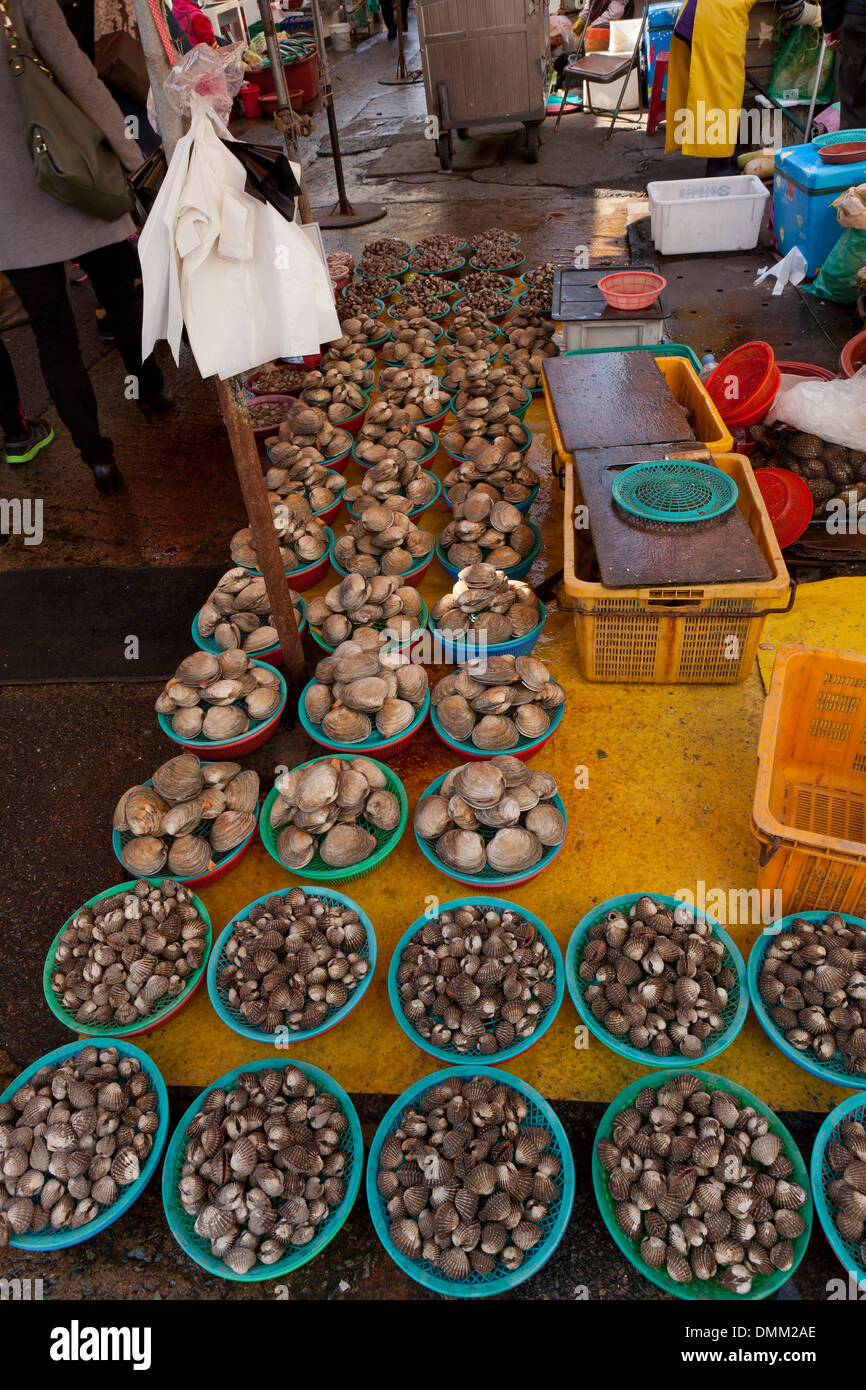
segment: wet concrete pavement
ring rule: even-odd
[[[70,1039],[42,1002],[41,977],[46,946],[72,907],[120,876],[105,827],[117,794],[168,755],[152,714],[154,685],[28,686],[0,691],[0,789],[5,810],[0,826],[3,863],[2,941],[12,965],[0,972],[0,1086],[39,1054]],[[55,443],[28,468],[2,477],[5,494],[45,498],[45,540],[37,552],[14,539],[0,551],[0,565],[165,565],[210,561],[226,553],[229,536],[243,521],[239,490],[211,382],[202,382],[186,348],[178,368],[166,367],[177,405],[171,415],[147,424],[123,394],[123,369],[117,354],[97,338],[92,291],[86,284],[69,290],[107,431],[114,439],[128,486],[118,498],[100,498],[60,425]],[[646,178],[677,173],[677,161],[661,161],[661,141],[624,129],[604,144],[602,123],[570,116],[555,137],[547,128],[538,165],[525,162],[519,134],[504,146],[497,164],[465,174],[441,174],[430,145],[430,171],[381,180],[368,174],[382,148],[346,157],[349,197],[386,203],[389,216],[372,227],[325,235],[326,245],[359,251],[365,240],[377,235],[419,236],[444,229],[466,235],[490,224],[512,226],[521,233],[529,262],[570,259],[576,245],[588,245],[593,260],[629,261],[628,229],[643,215]],[[165,1228],[156,1179],[142,1200],[107,1232],[83,1246],[43,1259],[11,1252],[3,1261],[3,1274],[43,1276],[52,1297],[269,1298],[273,1287],[230,1285],[211,1279],[183,1256]],[[625,1265],[600,1221],[590,1189],[583,1180],[566,1240],[544,1272],[515,1294],[520,1299],[572,1298],[582,1285],[592,1298],[657,1298],[662,1296]],[[362,1191],[346,1228],[321,1257],[287,1281],[291,1299],[333,1297],[341,1279],[349,1281],[348,1298],[418,1299],[427,1296],[393,1267],[372,1232]],[[424,113],[422,89],[378,86],[397,60],[394,49],[378,36],[334,66],[334,89],[341,129],[362,133],[384,119],[393,128]],[[701,350],[723,348],[725,327],[714,296],[696,281],[676,299],[672,336]],[[28,326],[2,335],[15,361],[27,410],[52,418]],[[827,362],[848,333],[847,315],[830,316],[828,329],[807,309],[797,355]],[[584,1177],[600,1104],[562,1101],[556,1103]],[[310,202],[324,206],[334,201],[333,165],[315,153],[328,128],[321,115],[303,153]],[[796,1284],[802,1296],[819,1296],[836,1267],[818,1231]],[[368,1138],[392,1097],[366,1094],[354,1091]],[[755,337],[767,313],[745,293],[735,321]],[[817,1115],[787,1117],[807,1156]],[[172,1090],[173,1121],[193,1096],[179,1085]],[[271,748],[261,762],[266,787],[275,758]],[[279,756],[292,757],[291,734]],[[718,261],[705,275],[724,274]]]

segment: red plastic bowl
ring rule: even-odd
[[[724,357],[705,383],[707,391],[725,423],[738,428],[744,428],[763,419],[777,393],[781,374],[776,364],[772,347],[767,342],[753,341],[735,349]],[[728,393],[734,381],[737,388],[733,396]]]
[[[598,287],[608,305],[613,309],[636,311],[648,308],[655,303],[667,284],[665,277],[652,272],[634,270],[636,271],[620,271],[606,275],[599,280]]]
[[[866,330],[863,330],[848,341],[840,354],[840,367],[843,376],[847,378],[854,376],[857,371],[866,365]]]
[[[286,413],[297,402],[297,397],[291,395],[273,394],[265,394],[254,397],[255,403],[277,401],[284,403]],[[279,423],[260,426],[253,425],[253,434],[257,440],[262,440],[275,433],[279,427]],[[250,414],[251,422],[254,418],[254,414]]]
[[[464,761],[487,761],[492,755],[491,751],[484,751],[479,749],[472,743],[465,744],[452,741],[445,737],[431,718],[431,725],[439,741],[451,752],[457,752]],[[511,748],[503,751],[523,761],[528,761],[536,755],[547,743],[557,730],[551,729],[547,734],[530,745],[523,748]]]
[[[777,361],[777,365],[782,376],[791,376],[803,379],[834,380],[836,375],[828,369],[811,364],[794,361]]]
[[[237,760],[262,747],[274,733],[285,709],[285,701],[272,717],[251,734],[247,734],[232,743],[217,744],[207,749],[209,761]],[[203,744],[185,743],[174,736],[173,739],[183,751],[201,755]]]
[[[324,577],[330,565],[330,557],[328,551],[323,557],[305,570],[291,572],[286,576],[288,586],[297,592],[301,592],[310,589]]]
[[[353,416],[348,419],[335,422],[335,428],[344,430],[354,437],[357,435],[366,417],[370,402],[370,393],[365,393],[366,397],[365,405]],[[333,460],[327,460],[327,466],[333,468],[336,466]]]
[[[755,477],[768,511],[780,547],[784,548],[791,545],[803,535],[812,518],[815,503],[805,480],[785,468],[768,467],[755,470]]]

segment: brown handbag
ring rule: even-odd
[[[95,43],[94,60],[98,74],[107,85],[125,94],[145,108],[150,87],[143,51],[140,44],[132,34],[125,30],[119,30],[97,38]]]

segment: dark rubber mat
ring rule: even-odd
[[[226,564],[137,568],[72,567],[22,569],[0,573],[0,684],[35,684],[81,682],[164,680],[195,646],[190,629],[194,616],[228,566]]]

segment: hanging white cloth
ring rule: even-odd
[[[177,362],[183,325],[202,377],[215,374],[224,379],[280,357],[298,357],[318,352],[321,345],[340,336],[340,325],[326,268],[305,234],[270,206],[244,193],[245,170],[219,138],[230,136],[227,127],[211,109],[199,101],[194,108],[189,131],[177,144],[164,181],[139,240],[144,292],[142,351],[146,357],[159,339],[166,338]]]

